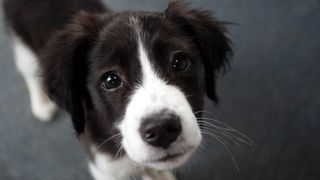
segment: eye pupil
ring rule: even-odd
[[[188,59],[186,55],[181,53],[176,53],[173,57],[173,59],[171,65],[172,69],[176,71],[181,71],[185,70],[188,66],[188,61],[187,61]]]
[[[115,73],[113,72],[108,72],[104,75],[103,75],[102,79],[103,87],[108,90],[113,90],[120,86],[121,82],[121,78]]]

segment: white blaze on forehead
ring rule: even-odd
[[[154,80],[158,81],[159,80],[155,77],[157,76],[155,72],[153,70],[151,65],[147,54],[145,48],[144,48],[142,43],[140,39],[139,39],[138,43],[139,57],[141,68],[142,66],[143,81],[147,81]]]
[[[159,77],[158,76],[157,72],[151,64],[146,51],[141,40],[139,40],[139,46],[138,44],[139,50],[139,58],[142,71],[142,83],[141,85],[144,89],[146,93],[151,93],[149,94],[145,94],[151,96],[154,101],[156,97],[156,88],[158,88],[162,85],[166,85],[167,83]]]
[[[136,32],[138,37],[138,52],[139,56],[138,57],[139,59],[142,72],[142,86],[148,85],[152,87],[156,87],[160,85],[161,84],[166,84],[166,82],[158,77],[158,75],[156,69],[152,66],[149,58],[141,38],[141,28],[139,24],[139,19],[135,17],[129,17],[129,22]]]

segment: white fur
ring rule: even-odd
[[[175,180],[175,177],[168,171],[160,171],[144,168],[146,167],[138,166],[135,164],[126,156],[118,159],[114,159],[110,156],[104,153],[99,152],[94,150],[91,151],[96,153],[94,153],[94,161],[89,163],[89,168],[91,173],[95,180],[127,180],[131,179],[136,176],[143,174],[142,177],[143,180]]]
[[[55,113],[57,108],[49,99],[43,90],[41,79],[38,74],[39,70],[39,66],[37,61],[37,57],[31,49],[24,43],[22,41],[19,37],[13,35],[13,45],[15,57],[16,64],[26,83],[29,91],[31,103],[31,108],[34,115],[38,119],[43,121],[47,121],[51,120]]]
[[[150,170],[146,172],[145,172],[143,176],[142,177],[143,180],[176,180],[176,179],[172,173],[168,171],[160,171],[154,170]]]
[[[127,156],[117,159],[116,160],[109,156],[103,153],[98,152],[94,152],[94,162],[89,163],[89,166],[91,173],[95,179],[96,180],[129,180],[132,175],[133,177],[136,173],[137,175],[138,168],[132,165],[129,158]]]
[[[169,84],[160,78],[156,71],[153,68],[141,40],[139,40],[139,48],[138,46],[140,64],[142,68],[142,84],[137,87],[131,96],[123,119],[118,126],[123,136],[122,144],[129,157],[137,163],[149,167],[161,170],[174,168],[179,166],[185,162],[200,143],[202,138],[200,130],[197,124],[196,118],[193,113],[190,105],[186,98],[185,94],[177,87]],[[160,112],[164,110],[170,110],[180,117],[182,126],[182,130],[181,134],[175,142],[170,146],[168,150],[165,150],[151,146],[144,142],[141,137],[139,131],[142,119],[152,114]],[[185,151],[185,155],[174,161],[157,163],[149,162],[163,157],[169,153],[170,154],[180,153]]]

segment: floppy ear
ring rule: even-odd
[[[43,69],[42,73],[44,82],[44,86],[50,98],[62,108],[71,114],[74,127],[77,133],[80,134],[84,131],[85,117],[84,109],[90,107],[90,98],[86,86],[86,82],[88,62],[88,53],[97,37],[102,24],[99,16],[94,14],[90,14],[82,12],[73,19],[74,20],[55,36],[51,38],[47,45],[43,54],[41,54],[41,61]]]
[[[223,23],[217,20],[213,17],[209,11],[198,9],[192,9],[188,7],[188,5],[180,1],[176,1],[171,3],[170,3],[168,7],[165,12],[165,17],[175,23],[179,28],[185,32],[188,37],[192,37],[194,42],[198,47],[204,66],[205,71],[206,91],[209,98],[217,103],[218,101],[215,90],[215,86],[216,78],[221,69],[224,70],[228,64],[228,57],[232,54],[231,43],[229,39],[225,36],[226,30]]]

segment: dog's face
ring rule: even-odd
[[[126,153],[136,162],[159,168],[167,168],[181,164],[201,142],[201,135],[194,112],[202,109],[204,90],[204,69],[196,47],[175,24],[157,14],[146,15],[142,14],[126,14],[115,18],[111,24],[105,26],[89,60],[91,65],[88,75],[87,85],[96,111],[104,117],[100,121],[111,121],[120,132],[122,137],[122,145]]]
[[[116,155],[119,148],[123,148],[125,152],[133,161],[146,166],[161,169],[177,167],[187,160],[192,153],[199,145],[201,141],[201,134],[195,113],[202,110],[205,92],[212,100],[216,100],[214,88],[216,72],[223,66],[230,48],[221,23],[217,22],[205,11],[190,10],[180,3],[172,3],[164,13],[149,13],[139,12],[135,13],[109,14],[101,16],[89,14],[82,14],[75,18],[75,22],[69,26],[51,41],[44,56],[44,80],[50,97],[72,115],[74,125],[78,133],[96,146],[102,143],[106,143],[104,150]],[[110,138],[109,142],[103,141]]]

